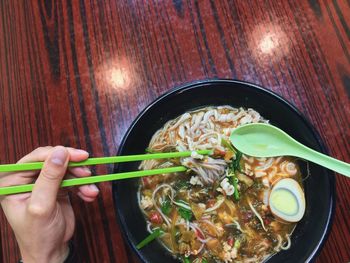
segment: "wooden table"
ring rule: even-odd
[[[323,0],[217,1],[213,0],[123,1],[112,0],[96,1],[22,1],[6,0],[0,3],[0,163],[12,163],[38,146],[62,144],[86,149],[94,156],[114,155],[126,130],[139,112],[161,94],[178,85],[198,80],[221,78],[239,79],[259,84],[280,94],[302,111],[320,133],[331,155],[350,163],[350,0]],[[75,197],[71,197],[77,220],[75,239],[78,251],[83,262],[137,262],[124,241],[117,223],[111,192],[111,183],[100,184],[101,194],[97,201],[87,205]],[[336,186],[338,194],[333,229],[316,262],[348,262],[350,258],[350,180],[338,175]],[[20,257],[13,233],[1,212],[0,216],[1,238],[0,262],[16,262]],[[113,171],[111,166],[98,168],[95,173],[104,173]]]

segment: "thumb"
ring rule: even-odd
[[[57,194],[60,187],[61,182],[66,172],[68,164],[69,159],[69,155],[68,151],[65,147],[61,146],[57,146],[52,149],[50,154],[46,160],[39,176],[35,183],[28,208],[30,212],[35,215],[41,216],[50,215],[54,209],[56,205]]]

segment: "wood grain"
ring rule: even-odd
[[[94,156],[106,156],[115,154],[126,130],[134,118],[144,107],[161,94],[178,85],[197,80],[217,78],[233,78],[255,83],[277,92],[299,108],[318,130],[330,152],[335,157],[350,163],[350,2],[346,0],[324,0],[216,1],[212,0],[132,1],[93,0],[61,1],[46,0],[22,1],[0,0],[0,163],[12,163],[38,146],[63,144],[88,150]],[[117,223],[111,193],[111,184],[100,184],[101,195],[96,202],[87,205],[72,195],[72,202],[77,218],[77,228],[74,238],[82,262],[137,262],[124,241]],[[350,180],[337,176],[337,201],[333,227],[330,235],[316,262],[348,262],[350,258]],[[14,236],[2,213],[0,213],[1,239],[0,262],[16,262],[20,257]],[[93,173],[104,173],[113,171],[111,166],[97,168]]]

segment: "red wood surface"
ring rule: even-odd
[[[70,1],[36,0],[30,1],[2,0],[0,7],[0,163],[12,163],[38,146],[63,144],[86,149],[94,156],[106,156],[115,154],[126,130],[134,118],[144,107],[161,94],[174,87],[191,81],[215,78],[232,78],[256,83],[276,92],[298,107],[310,120],[319,132],[330,152],[335,157],[350,163],[350,0],[288,0],[252,1],[181,0],[155,1],[84,0]],[[83,262],[137,262],[124,242],[115,216],[110,183],[100,184],[101,194],[97,201],[88,205],[73,196],[72,201],[77,219],[77,227],[74,239]],[[350,180],[338,175],[336,186],[338,192],[334,222],[330,236],[316,262],[350,262]],[[13,234],[1,211],[0,216],[1,239],[0,262],[16,262],[20,257]],[[111,166],[97,168],[95,173],[104,173],[113,171]]]

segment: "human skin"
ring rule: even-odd
[[[0,202],[7,219],[15,234],[22,256],[23,262],[28,263],[36,262],[37,263],[60,263],[64,261],[69,253],[68,243],[74,233],[75,225],[75,218],[73,210],[68,197],[68,191],[73,191],[82,199],[87,202],[91,202],[95,200],[99,192],[98,188],[94,185],[88,185],[69,190],[64,190],[60,189],[60,185],[63,178],[78,177],[85,177],[91,175],[90,169],[84,167],[68,168],[68,161],[78,162],[87,159],[89,155],[86,151],[60,146],[53,147],[49,146],[38,148],[18,161],[18,163],[34,162],[43,161],[44,165],[41,171],[29,171],[10,173],[0,173],[0,187],[32,183],[36,180],[32,193],[28,193],[5,196],[0,196]]]

